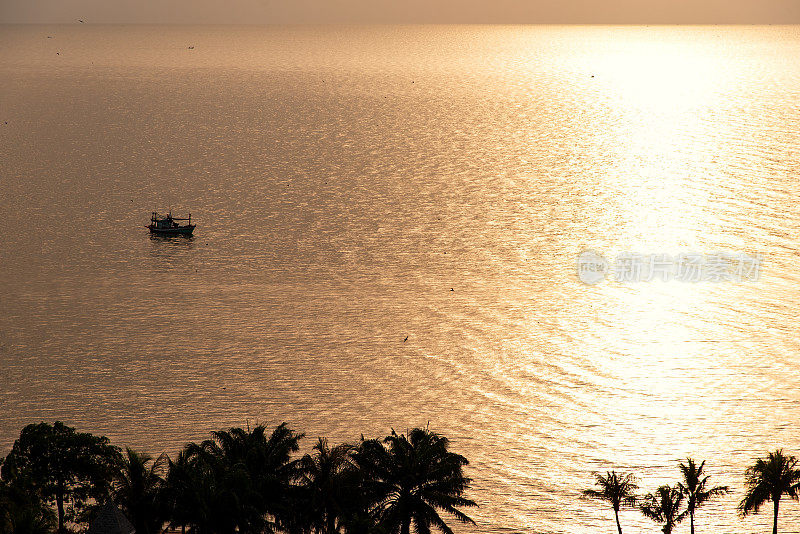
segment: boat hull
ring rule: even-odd
[[[159,235],[164,236],[191,236],[196,225],[191,225],[183,226],[175,228],[157,228],[152,225],[148,226],[150,230],[151,234]]]

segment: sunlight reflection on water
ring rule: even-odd
[[[796,28],[495,27],[215,28],[3,27],[0,37],[0,99],[4,122],[0,205],[9,230],[0,245],[0,441],[6,449],[25,423],[57,419],[152,452],[171,451],[222,426],[286,420],[309,435],[352,440],[429,422],[471,460],[478,527],[458,531],[605,532],[612,525],[609,510],[578,498],[595,471],[615,467],[638,472],[646,491],[677,476],[676,461],[688,455],[707,460],[714,479],[740,492],[743,470],[753,457],[775,447],[800,448],[796,370],[797,234],[798,69]],[[756,284],[660,283],[582,285],[575,276],[575,257],[587,247],[611,257],[623,250],[650,253],[731,251],[764,254],[764,271]],[[193,239],[150,240],[142,227],[153,209],[191,212],[198,225]],[[735,515],[736,494],[707,505],[699,519],[707,532],[746,532],[766,524],[766,516],[741,522]],[[799,514],[792,504],[781,513],[785,532],[798,532]],[[636,513],[625,512],[626,526],[656,530]]]

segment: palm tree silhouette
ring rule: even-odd
[[[180,452],[174,462],[167,456],[167,475],[165,479],[163,490],[163,502],[167,510],[166,514],[170,528],[181,527],[181,531],[185,533],[186,527],[191,521],[192,514],[188,497],[188,483],[191,469],[185,449]]]
[[[293,513],[292,498],[294,494],[292,483],[299,475],[298,466],[299,460],[292,460],[291,455],[299,449],[298,441],[303,434],[296,434],[283,422],[268,437],[264,425],[256,426],[252,431],[236,428],[212,433],[212,439],[188,444],[174,462],[170,461],[166,483],[165,500],[169,503],[171,525],[189,529],[191,534],[241,534],[271,532],[281,529]]]
[[[259,425],[251,430],[236,428],[212,433],[212,439],[202,442],[195,452],[217,472],[221,481],[230,491],[236,504],[234,521],[239,533],[271,531],[279,528],[282,522],[292,511],[292,503],[287,499],[292,493],[290,485],[299,475],[299,460],[292,460],[291,455],[299,449],[299,441],[304,435],[295,433],[283,422],[267,437],[265,425]]]
[[[586,497],[605,501],[611,504],[614,511],[618,533],[622,534],[622,531],[619,519],[619,511],[624,506],[630,507],[635,506],[636,502],[635,492],[638,488],[635,477],[631,474],[619,475],[614,471],[610,471],[604,476],[600,474],[595,474],[596,480],[595,484],[600,488],[583,490],[582,494]]]
[[[463,475],[463,467],[469,463],[465,457],[448,451],[449,440],[426,429],[415,428],[406,435],[399,435],[394,431],[381,442],[377,440],[363,440],[355,458],[362,472],[366,493],[371,496],[375,504],[372,511],[382,529],[389,533],[410,534],[412,522],[417,533],[429,533],[432,526],[447,534],[452,534],[452,530],[439,515],[438,510],[446,511],[461,522],[474,524],[473,520],[458,508],[478,506],[474,501],[463,497],[464,492],[468,489],[471,479]]]
[[[662,485],[656,491],[645,496],[640,506],[640,511],[647,517],[658,523],[663,523],[662,532],[665,534],[670,534],[677,523],[684,519],[689,510],[679,511],[684,497],[678,485],[671,487],[667,485]]]
[[[777,534],[777,528],[779,505],[782,496],[785,494],[797,501],[800,488],[800,472],[797,468],[798,459],[793,456],[784,454],[782,449],[769,453],[766,459],[760,458],[745,471],[745,484],[747,488],[745,496],[739,504],[739,512],[743,517],[751,513],[758,513],[760,507],[768,501],[772,501],[774,510],[773,523],[773,534]]]
[[[181,527],[182,531],[188,530],[191,534],[231,534],[235,532],[240,507],[236,491],[241,480],[235,473],[227,474],[225,468],[203,450],[201,446],[195,443],[189,443],[181,452],[174,463],[170,459],[164,494],[169,506],[170,525]]]
[[[301,472],[299,484],[303,488],[309,511],[312,532],[320,534],[335,534],[339,532],[343,522],[355,512],[354,508],[359,490],[358,483],[358,469],[354,458],[355,446],[345,443],[330,448],[326,439],[320,437],[313,448],[314,454],[307,454],[301,459],[299,467]]]
[[[164,484],[163,474],[169,459],[163,454],[153,461],[152,457],[144,453],[138,453],[130,448],[126,448],[126,454],[121,463],[121,468],[117,475],[113,484],[112,493],[114,502],[121,507],[135,528],[137,533],[144,534],[159,534],[163,525],[164,511],[161,492]]]
[[[682,475],[683,481],[678,484],[680,490],[686,499],[687,503],[687,509],[690,519],[690,533],[694,534],[694,516],[695,510],[713,497],[727,494],[731,490],[726,486],[720,486],[708,487],[709,476],[704,476],[703,472],[705,460],[698,467],[692,458],[687,458],[687,464],[680,463],[679,468]]]

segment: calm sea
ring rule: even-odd
[[[800,170],[800,33],[799,27],[153,27],[77,26],[0,26],[0,457],[27,423],[58,420],[149,452],[169,451],[228,426],[287,421],[299,431],[341,442],[429,424],[470,460],[476,525],[457,532],[603,533],[614,529],[611,510],[580,498],[595,472],[613,468],[636,472],[645,491],[675,479],[680,458],[706,459],[711,479],[736,491],[700,510],[697,521],[702,533],[742,533],[768,529],[770,510],[744,522],[735,516],[745,469],[753,458],[779,446],[800,453],[800,257],[798,253]],[[763,257],[758,282],[579,282],[575,257],[587,247],[613,259],[617,253],[744,253]],[[171,210],[198,223],[194,239],[156,240],[143,228],[152,210]],[[800,532],[800,504],[782,507],[782,532]],[[631,531],[659,531],[634,511],[621,516]]]

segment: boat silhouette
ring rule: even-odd
[[[186,236],[191,236],[196,225],[191,224],[191,214],[186,218],[173,218],[170,211],[165,217],[155,212],[151,212],[151,224],[146,226],[152,234],[167,236],[179,235]],[[181,225],[176,221],[187,221],[187,224]]]

